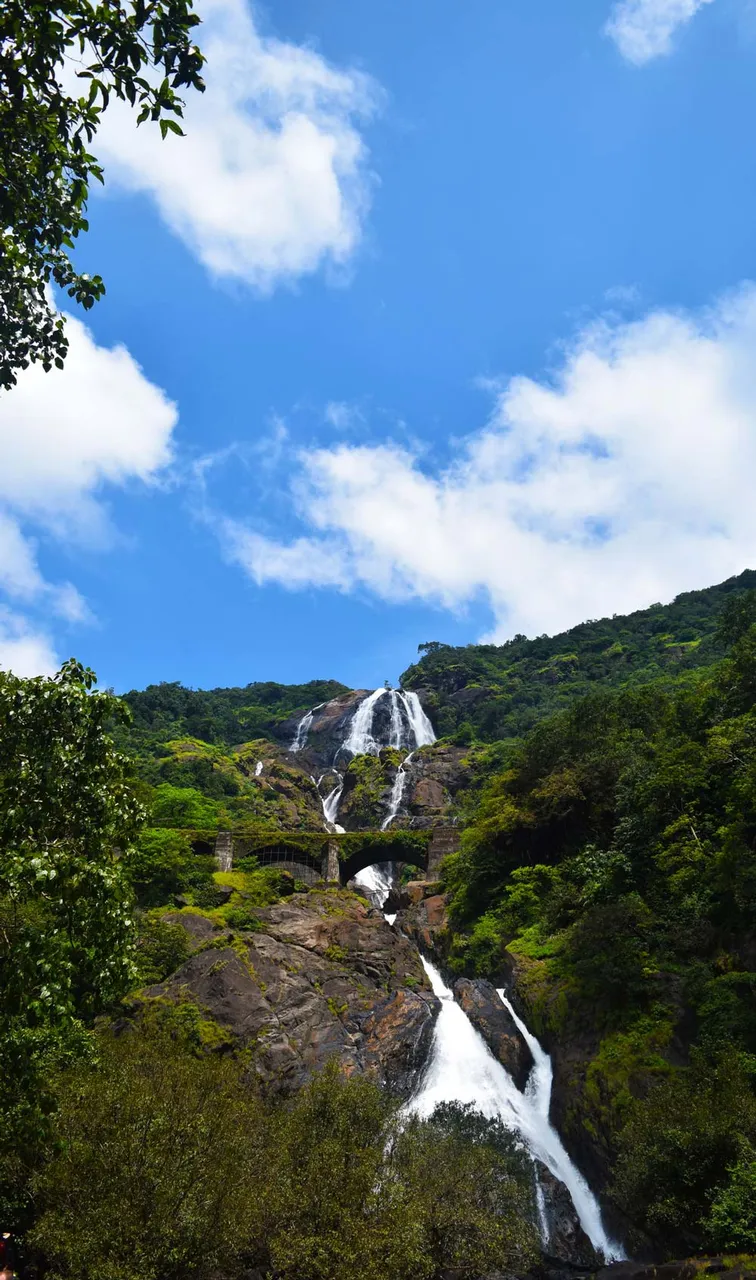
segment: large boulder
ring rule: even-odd
[[[224,1043],[251,1050],[251,1068],[269,1091],[287,1093],[299,1088],[333,1056],[347,1072],[361,1071],[403,1097],[409,1096],[416,1072],[424,1066],[439,1005],[428,985],[415,946],[388,925],[383,916],[346,891],[322,891],[301,894],[258,912],[259,932],[217,937],[187,960],[174,975],[144,992],[142,998],[196,1004],[204,1018],[220,1029]],[[196,925],[190,927],[196,943]],[[176,924],[185,918],[177,912]]]
[[[508,1010],[499,997],[493,985],[489,981],[460,978],[454,984],[453,990],[455,997],[496,1058],[501,1062],[513,1079],[518,1089],[523,1092],[533,1065],[533,1059],[530,1049]]]

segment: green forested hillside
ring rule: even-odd
[[[566,1137],[609,1182],[616,1204],[665,1251],[756,1247],[756,591],[730,598],[711,646],[726,649],[728,655],[693,682],[681,677],[622,690],[599,690],[539,724],[512,754],[508,769],[491,776],[471,802],[461,850],[445,864],[445,885],[451,896],[450,964],[458,971],[489,976],[513,964],[518,990],[536,1030],[557,1049],[557,1060],[569,1063],[556,1104]]]
[[[723,652],[716,636],[718,618],[731,596],[756,587],[756,571],[749,570],[718,585],[678,596],[673,603],[665,606],[658,604],[629,615],[589,621],[557,636],[529,639],[520,635],[503,645],[473,645],[454,647],[434,642],[419,646],[424,656],[404,672],[401,682],[408,688],[431,690],[431,710],[439,735],[457,735],[460,741],[482,740],[487,742],[520,737],[544,717],[565,707],[594,687],[621,688],[680,676],[717,661]]]
[[[302,713],[309,708],[347,691],[345,686],[333,680],[314,680],[302,685],[284,685],[273,682],[256,682],[243,687],[218,688],[206,691],[189,689],[178,683],[162,683],[148,686],[144,691],[133,690],[123,697],[133,713],[132,738],[135,742],[149,741],[152,734],[163,740],[193,737],[209,743],[233,745],[259,738],[275,738],[275,728],[297,711]]]

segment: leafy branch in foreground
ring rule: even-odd
[[[200,20],[189,0],[0,0],[0,388],[13,387],[19,370],[38,360],[46,370],[62,366],[68,348],[63,318],[51,305],[48,289],[52,282],[88,310],[106,291],[101,277],[78,272],[69,257],[77,236],[88,229],[86,209],[90,182],[103,180],[102,169],[89,149],[112,95],[138,109],[137,122],[157,121],[164,138],[169,131],[180,134],[183,103],[177,91],[184,87],[204,90],[201,72],[204,59],[191,37]],[[80,95],[71,87],[78,80]]]

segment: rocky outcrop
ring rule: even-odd
[[[371,691],[365,689],[349,691],[315,709],[306,736],[306,742],[295,757],[304,769],[318,776],[333,767],[342,744],[348,733],[350,724],[358,705]],[[302,715],[298,714],[283,721],[276,733],[281,745],[288,749],[294,741]]]
[[[406,885],[400,900],[404,904],[397,918],[397,925],[416,945],[420,951],[442,966],[446,961],[448,936],[447,923],[447,899],[436,882],[413,881]]]
[[[454,996],[493,1053],[512,1077],[518,1089],[523,1092],[533,1065],[533,1058],[530,1050],[507,1008],[502,1003],[493,985],[485,980],[472,980],[460,977],[453,985]]]
[[[325,890],[302,894],[257,912],[259,932],[233,935],[221,929],[170,978],[143,993],[143,998],[195,1003],[204,1017],[219,1026],[232,1044],[251,1050],[252,1068],[266,1089],[285,1093],[297,1090],[330,1058],[337,1057],[345,1072],[362,1072],[402,1096],[408,1096],[415,1073],[425,1064],[438,1004],[427,983],[415,947],[350,892]],[[171,922],[182,924],[197,942],[196,916],[174,913]]]
[[[536,1165],[538,1181],[543,1195],[543,1207],[548,1227],[548,1241],[544,1243],[544,1251],[551,1259],[577,1267],[592,1269],[599,1267],[602,1260],[593,1247],[580,1222],[567,1187],[558,1179],[551,1172],[540,1160]]]
[[[469,784],[470,772],[466,761],[468,753],[464,748],[445,744],[434,744],[415,753],[407,768],[407,778],[403,806],[410,819],[409,826],[422,827],[449,820],[457,793]]]

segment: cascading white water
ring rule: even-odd
[[[390,696],[391,700],[391,716],[389,742],[388,746],[399,749],[403,745],[404,727],[402,719],[399,695],[396,690],[391,690]]]
[[[440,1101],[469,1103],[489,1117],[498,1116],[519,1135],[534,1160],[539,1160],[567,1187],[581,1223],[592,1244],[610,1261],[625,1258],[622,1249],[607,1236],[602,1224],[599,1206],[582,1176],[572,1163],[548,1118],[553,1074],[549,1057],[512,1008],[503,990],[498,993],[532,1052],[534,1064],[524,1093],[520,1093],[504,1067],[498,1062],[442,980],[436,968],[423,958],[422,962],[442,1008],[436,1024],[430,1060],[420,1085],[407,1106],[407,1111],[429,1116]],[[406,782],[406,768],[417,748],[436,742],[435,733],[416,693],[379,688],[367,696],[357,707],[340,750],[351,755],[377,754],[383,745],[414,747],[397,771],[382,829],[387,829],[400,809]],[[359,873],[354,880],[377,907],[382,907],[391,889],[391,877],[382,866],[369,866]],[[327,830],[343,832],[336,820],[345,783],[342,774],[336,774],[337,782],[321,801]],[[392,701],[388,743],[379,743],[373,735],[374,712],[379,699],[389,693]],[[297,752],[305,747],[315,707],[299,723],[290,751]],[[548,1218],[543,1190],[536,1176],[536,1204],[543,1240],[548,1238]],[[325,774],[316,783],[319,792]],[[407,718],[406,730],[403,722],[402,708]],[[392,925],[396,916],[386,915]]]
[[[407,712],[410,729],[414,737],[414,745],[416,749],[426,745],[430,745],[436,741],[436,736],[431,723],[423,709],[417,693],[400,691],[398,696],[402,699]]]
[[[417,1090],[407,1105],[408,1112],[428,1117],[440,1102],[455,1101],[472,1104],[475,1109],[492,1118],[497,1116],[519,1135],[532,1157],[541,1161],[568,1189],[581,1224],[593,1245],[609,1261],[622,1259],[624,1255],[620,1247],[609,1238],[604,1229],[598,1204],[582,1176],[572,1163],[548,1117],[548,1099],[544,1096],[547,1079],[544,1060],[547,1056],[516,1016],[515,1020],[533,1051],[537,1072],[540,1059],[541,1071],[531,1092],[520,1093],[509,1074],[493,1055],[443,982],[437,969],[423,957],[422,962],[434,992],[443,1004],[435,1028],[429,1064]],[[548,1089],[550,1098],[551,1070],[549,1062]]]
[[[322,798],[323,813],[327,827],[337,833],[343,833],[344,829],[337,822],[338,810],[344,787],[343,775],[337,774],[337,783],[325,798]]]
[[[307,737],[314,715],[316,707],[307,712],[298,723],[294,739],[289,749],[293,753],[299,752],[307,745]]]
[[[365,868],[354,877],[354,883],[359,886],[377,909],[382,909],[391,889],[392,881],[391,874],[380,865],[373,865]],[[396,917],[395,913],[384,916],[388,923],[392,925]]]
[[[337,754],[337,758],[343,752],[351,755],[376,754],[386,745],[398,748],[409,745],[415,749],[436,741],[432,725],[422,709],[418,695],[381,687],[367,695],[357,707],[350,723],[348,732]],[[391,886],[391,876],[378,866],[366,867],[354,880],[378,907],[383,907]],[[337,822],[339,807],[344,788],[344,776],[337,774],[338,782],[321,801],[325,823],[328,830],[340,833],[344,830]],[[388,812],[381,829],[386,830],[399,812],[406,782],[406,768],[412,757],[412,750],[397,770],[389,802]],[[386,695],[390,696],[390,722],[388,743],[378,741],[372,734],[376,704]],[[290,751],[295,752],[304,749],[315,708],[301,719]],[[316,784],[319,793],[324,774]],[[392,924],[395,917],[390,915],[386,919]]]
[[[255,776],[258,777],[262,774],[263,770],[263,761],[257,761],[255,768]]]
[[[525,1093],[531,1100],[536,1110],[547,1120],[549,1116],[553,1075],[553,1071],[550,1057],[543,1049],[536,1037],[532,1035],[523,1021],[517,1014],[503,989],[497,989],[497,994],[507,1009],[531,1052],[534,1064],[527,1082]]]
[[[412,751],[399,766],[395,777],[389,802],[389,811],[381,826],[381,830],[386,830],[396,816],[401,806],[407,778],[406,767],[410,762],[414,753]]]
[[[362,754],[377,754],[380,749],[380,745],[374,738],[372,734],[373,719],[375,706],[378,700],[386,694],[387,690],[380,687],[361,701],[352,718],[348,734],[343,743],[342,749],[354,756]]]

